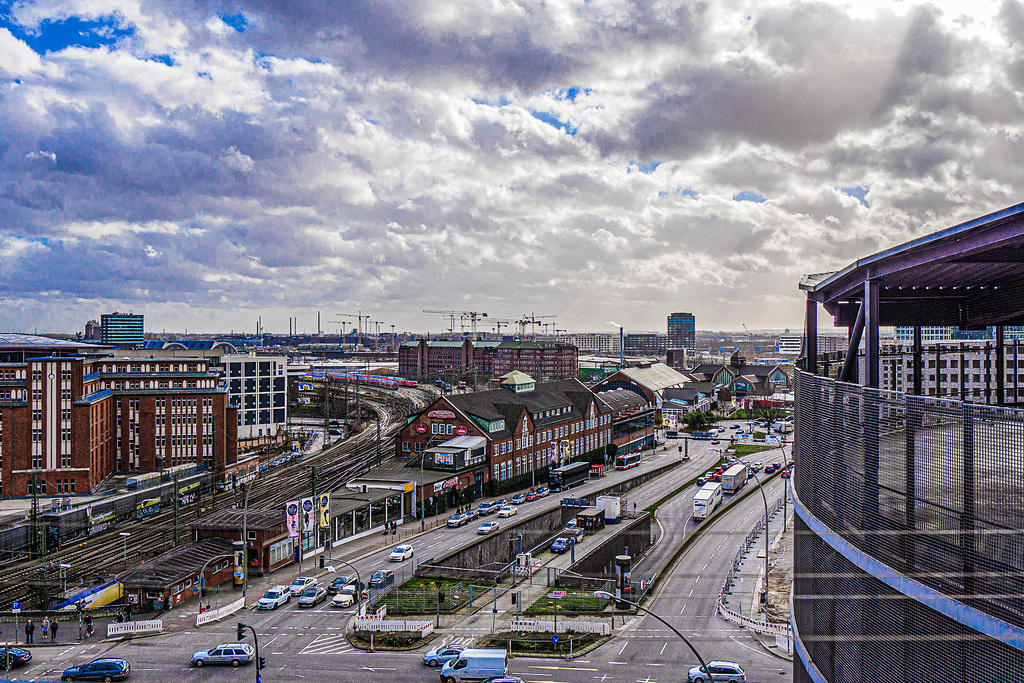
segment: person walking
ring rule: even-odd
[[[93,620],[91,615],[87,615],[85,621],[86,630],[85,631],[85,635],[86,639],[90,638],[93,634]]]
[[[44,618],[41,624],[41,634],[44,642],[48,639],[50,622],[49,621],[48,616],[44,616]]]
[[[26,641],[27,644],[33,644],[33,636],[35,628],[33,622],[30,618],[26,623],[25,627]]]
[[[51,623],[50,627],[51,635],[51,643],[56,643],[57,639],[57,634],[59,623],[56,617]]]

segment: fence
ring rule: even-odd
[[[112,637],[119,636],[161,632],[163,628],[162,618],[153,620],[132,621],[121,623],[110,623],[107,627],[107,637]]]
[[[400,620],[394,619],[384,620],[371,616],[355,617],[354,626],[356,631],[390,632],[404,631],[417,632],[422,639],[434,631],[434,623],[430,620]]]
[[[554,621],[544,621],[528,619],[513,619],[510,630],[520,632],[567,633],[571,632],[580,633],[592,633],[600,635],[608,635],[612,632],[609,623],[601,622],[559,621],[556,628]]]
[[[372,609],[382,601],[388,595],[416,576],[420,568],[425,566],[423,563],[415,566],[408,564],[388,569],[393,572],[394,578],[393,582],[389,585],[372,588],[368,588],[367,609]]]
[[[197,616],[197,627],[220,619],[236,612],[244,608],[245,604],[245,597],[239,597],[238,599],[229,604],[213,610],[209,610],[202,613]]]
[[[723,601],[723,596],[727,594],[733,585],[735,574],[745,554],[749,551],[759,535],[765,528],[770,517],[783,508],[784,500],[781,498],[769,507],[768,516],[762,515],[752,531],[745,538],[743,544],[737,553],[731,567],[724,580],[718,597],[717,606],[719,614],[728,620],[743,626],[759,633],[775,635],[777,639],[784,638],[787,644],[785,649],[792,654],[792,642],[793,636],[791,626],[787,623],[776,623],[763,620],[757,620],[746,617],[726,607]]]

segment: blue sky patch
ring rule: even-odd
[[[244,14],[240,13],[234,15],[230,15],[219,13],[218,16],[224,23],[233,28],[238,32],[244,33],[248,24],[247,20]]]
[[[38,54],[56,52],[72,46],[87,48],[96,48],[114,45],[121,40],[134,34],[134,26],[122,27],[118,18],[114,15],[97,20],[84,20],[74,16],[59,20],[44,20],[34,31],[27,31],[20,25],[11,23],[6,15],[0,19],[0,26],[8,29],[17,38],[23,41]]]
[[[577,132],[579,127],[572,126],[570,123],[562,121],[550,113],[545,112],[531,111],[532,116],[545,123],[568,134],[573,137]]]
[[[658,194],[659,198],[665,198],[671,195],[676,194],[686,198],[695,199],[699,197],[699,193],[696,191],[689,188],[676,188],[671,191],[660,191]]]
[[[766,197],[751,191],[742,191],[733,196],[733,200],[738,201],[749,201],[758,203],[762,203],[766,201]]]
[[[556,87],[550,88],[544,92],[554,95],[558,100],[567,100],[574,103],[580,95],[590,95],[593,91],[589,88],[584,88],[580,86],[572,86],[567,88]]]
[[[172,58],[168,55],[155,55],[151,57],[150,56],[149,61],[154,61],[162,63],[168,66],[173,66],[173,62]]]
[[[496,102],[485,98],[470,98],[475,104],[487,106],[506,106],[510,104],[510,99],[505,95],[501,95]]]
[[[870,208],[869,204],[866,200],[866,196],[870,190],[870,187],[866,186],[854,186],[850,187],[843,187],[837,188],[843,193],[854,198],[858,199],[865,208]]]
[[[636,160],[630,160],[629,165],[631,171],[633,167],[645,174],[652,174],[663,162],[651,160],[646,163],[641,163]]]

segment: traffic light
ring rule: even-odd
[[[263,670],[266,666],[266,658],[262,656],[259,657],[258,665],[258,669]]]
[[[516,606],[517,602],[517,596],[516,592],[512,592],[511,597],[511,604]]]
[[[444,591],[440,589],[437,593],[437,599],[439,604],[444,603],[445,599]]]
[[[242,622],[238,622],[236,629],[236,640],[241,641],[244,636],[244,630],[245,626]]]

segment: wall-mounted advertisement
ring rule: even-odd
[[[286,519],[289,537],[296,538],[299,536],[299,501],[294,501],[286,503]]]

